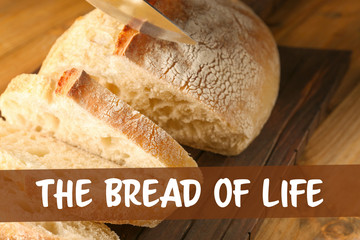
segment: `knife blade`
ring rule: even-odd
[[[197,43],[192,38],[173,23],[165,16],[145,0],[85,0],[87,1],[107,14],[117,19],[121,22],[140,32],[151,36],[157,38],[174,42],[189,44],[193,45]]]

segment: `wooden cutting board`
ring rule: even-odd
[[[279,96],[271,116],[261,133],[249,147],[240,155],[233,157],[227,157],[211,153],[188,148],[187,149],[197,161],[200,166],[238,166],[261,165],[293,165],[303,149],[313,131],[319,124],[326,114],[329,99],[347,70],[350,60],[350,52],[344,51],[307,49],[280,47],[280,51],[282,71]],[[204,239],[249,239],[251,233],[262,221],[258,219],[249,219],[235,220],[228,219],[224,220],[196,220],[164,221],[157,227],[153,229],[135,227],[126,225],[110,227],[119,234],[122,240],[143,239],[150,240],[167,239],[171,240],[190,239],[199,240]]]

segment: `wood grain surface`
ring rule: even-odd
[[[76,17],[84,14],[93,8],[83,0],[39,0],[35,1],[29,0],[0,0],[0,80],[0,92],[4,91],[8,83],[12,78],[21,73],[31,73],[37,70],[40,66],[52,45],[61,34],[69,27]]]
[[[360,164],[360,117],[360,94],[360,13],[360,0],[298,0],[294,1],[274,0],[247,0],[265,20],[270,27],[278,43],[287,46],[349,50],[353,51],[350,68],[346,76],[342,81],[331,101],[330,108],[326,109],[328,113],[332,113],[315,133],[310,140],[303,157],[298,161],[302,164]],[[72,22],[75,18],[89,11],[92,7],[82,0],[40,0],[36,1],[28,0],[0,0],[0,92],[2,92],[12,77],[25,72],[30,73],[36,71],[53,43],[57,38]],[[360,239],[358,219],[268,219],[258,230],[258,239],[322,239],[338,239],[333,236],[338,236],[344,239]],[[325,229],[334,234],[318,235]],[[188,222],[184,221],[183,226],[189,226]],[[200,152],[194,151],[195,156]],[[134,236],[138,234],[135,230]]]
[[[354,164],[359,164],[360,158],[360,86],[359,84],[349,95],[332,113],[321,125],[313,135],[310,140],[308,145],[300,159],[298,160],[298,164],[305,165],[321,165]],[[341,239],[360,239],[360,218],[318,218],[316,219],[266,219],[256,234],[256,239],[277,239],[281,240],[294,239],[316,239],[320,240]]]
[[[349,70],[342,81],[330,103],[329,113],[331,113],[310,140],[298,164],[307,165],[338,164],[360,164],[360,42],[360,1],[354,0],[300,0],[296,1],[288,1],[275,12],[270,15],[266,20],[279,44],[302,47],[345,49],[353,51]],[[260,240],[275,239],[283,240],[292,239],[329,239],[345,239],[349,240],[360,239],[360,229],[359,218],[318,218],[316,219],[267,219],[254,235]]]

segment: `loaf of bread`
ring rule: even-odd
[[[147,118],[119,99],[108,90],[92,80],[85,72],[74,70],[66,73],[57,86],[56,82],[50,79],[36,75],[21,75],[12,80],[0,99],[0,109],[7,122],[16,126],[52,135],[63,141],[86,151],[112,161],[120,166],[133,167],[197,167],[196,163],[180,145],[164,131]],[[96,167],[103,167],[100,161]],[[85,162],[83,167],[87,166]]]
[[[119,167],[119,165],[96,156],[35,131],[27,131],[13,126],[1,120],[0,121],[0,170],[30,169],[51,169],[84,168],[114,168]],[[113,232],[104,224],[88,222],[47,222],[42,223],[0,223],[0,239],[23,240],[21,239],[37,240],[41,239],[58,240],[102,240],[107,239],[112,240],[119,239],[117,235]]]
[[[236,155],[246,148],[258,134],[270,115],[278,93],[280,72],[278,51],[270,32],[262,21],[245,5],[239,1],[227,0],[154,0],[155,6],[198,42],[193,46],[160,40],[135,32],[99,10],[95,10],[78,20],[58,39],[44,62],[39,75],[20,75],[12,81],[0,99],[0,108],[8,123],[0,122],[0,169],[61,168],[162,167],[196,167],[196,163],[172,137],[185,145],[226,155]],[[106,225],[87,222],[54,222],[50,223],[0,223],[0,239],[119,239]],[[154,227],[158,221],[119,222]]]
[[[259,133],[270,114],[277,96],[279,84],[279,58],[276,45],[270,32],[263,22],[245,5],[239,1],[227,0],[160,0],[154,5],[198,42],[194,46],[158,40],[142,34],[131,33],[126,38],[129,29],[111,17],[97,10],[77,20],[67,32],[57,40],[46,59],[40,71],[40,75],[58,79],[64,71],[73,67],[83,69],[120,98],[151,119],[182,144],[227,155],[235,155],[241,152]]]

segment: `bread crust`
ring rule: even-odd
[[[123,29],[120,33],[117,39],[116,45],[115,49],[114,54],[120,56],[124,56],[125,54],[125,52],[131,42],[135,36],[139,34],[139,32],[133,29],[127,25],[125,25]]]
[[[177,129],[165,129],[181,143],[194,147],[227,155],[236,155],[246,148],[259,133],[270,115],[278,94],[280,71],[279,57],[275,41],[265,24],[244,4],[239,1],[225,0],[164,0],[155,2],[155,6],[199,43],[194,46],[174,43],[152,38],[138,33],[125,48],[125,56],[113,55],[117,50],[117,42],[125,26],[96,9],[81,20],[77,21],[54,45],[40,70],[40,74],[57,78],[65,70],[71,67],[82,68],[92,76],[102,80],[102,84],[111,83],[117,85],[116,81],[126,81],[126,78],[135,78],[139,77],[139,81],[145,81],[145,78],[157,85],[164,84],[167,92],[175,92],[189,102],[194,102],[211,114],[212,118],[220,121],[222,131],[204,135],[202,139],[213,142],[210,147],[205,140],[200,141],[184,134],[172,134]],[[227,145],[223,147],[216,139],[231,139]]]
[[[172,137],[146,117],[133,109],[127,104],[119,99],[119,98],[90,77],[85,71],[74,69],[65,72],[63,76],[57,84],[56,93],[68,96],[94,116],[108,124],[125,135],[139,146],[146,152],[157,158],[162,165],[168,167],[197,167],[196,163],[189,155]]]
[[[280,72],[279,57],[275,41],[265,24],[254,14],[252,10],[240,1],[222,0],[164,0],[156,2],[155,6],[198,42],[195,46],[175,43],[156,39],[141,33],[135,37],[126,50],[125,55],[136,64],[152,73],[159,78],[171,84],[180,91],[191,96],[201,102],[235,129],[244,132],[246,136],[251,138],[265,122],[275,102],[278,91]]]

